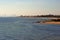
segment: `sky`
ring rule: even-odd
[[[56,15],[60,15],[60,0],[0,0],[0,16],[5,16],[3,17],[8,16],[14,16],[27,15],[31,16],[32,15],[46,15],[51,14]]]

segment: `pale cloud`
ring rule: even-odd
[[[52,14],[60,15],[60,4],[59,6],[60,2],[59,0],[2,0],[4,1],[0,0],[0,16],[13,16],[26,15],[42,15],[51,13]]]

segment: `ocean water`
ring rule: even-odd
[[[6,18],[2,17],[0,19],[0,40],[60,40],[60,25],[56,24],[39,24],[33,22],[44,20],[48,19],[46,18],[31,18],[17,17],[4,17]]]

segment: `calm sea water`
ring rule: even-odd
[[[60,40],[60,25],[56,24],[58,25],[54,24],[41,24],[33,23],[40,20],[46,20],[48,18],[23,18],[19,17],[21,18],[13,17],[8,17],[10,18],[6,17],[6,18],[1,17],[0,20],[0,40]]]

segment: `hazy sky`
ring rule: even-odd
[[[0,16],[12,16],[25,15],[36,15],[40,14],[38,15],[49,14],[55,14],[53,15],[57,14],[55,15],[60,15],[60,0],[0,0]]]

